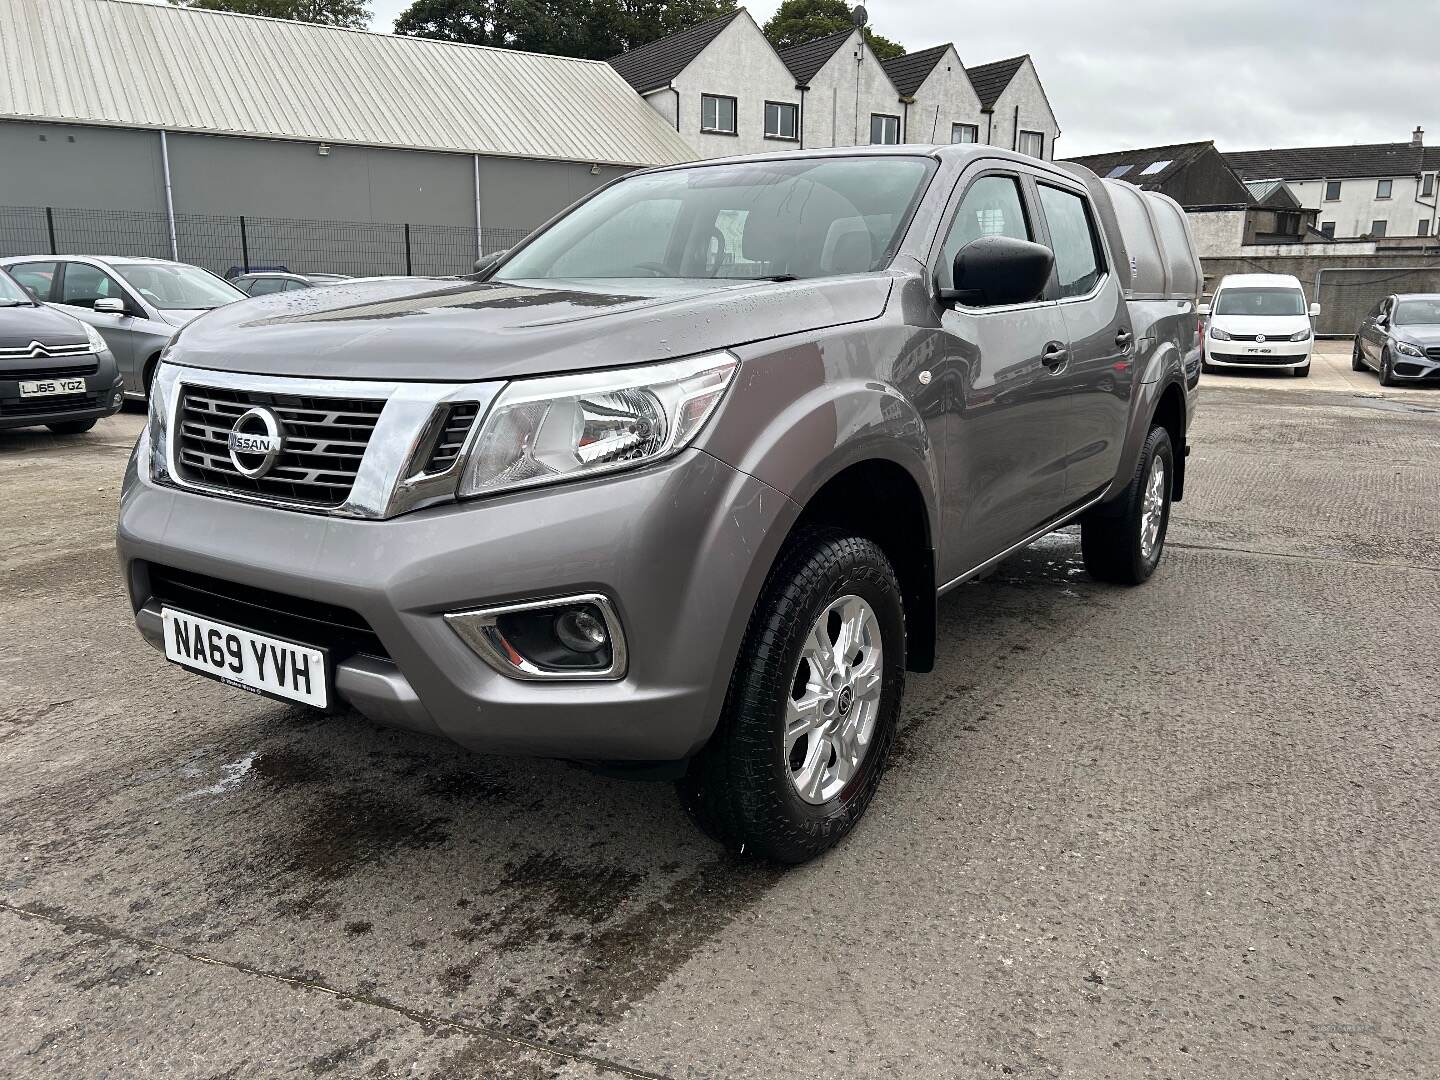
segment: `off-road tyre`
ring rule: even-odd
[[[1082,520],[1082,554],[1086,570],[1095,580],[1124,585],[1139,585],[1150,578],[1162,557],[1170,513],[1175,473],[1174,451],[1168,431],[1159,425],[1151,427],[1131,480],[1120,497],[1088,513]],[[1141,532],[1152,465],[1158,457],[1164,462],[1163,505],[1157,538],[1148,556],[1144,551]]]
[[[880,782],[893,742],[904,689],[905,663],[905,628],[902,592],[891,564],[877,544],[833,528],[807,530],[788,541],[767,579],[748,624],[716,732],[676,785],[682,804],[700,829],[733,851],[785,864],[799,864],[814,858],[838,843],[863,816]],[[799,798],[783,748],[786,705],[797,672],[804,640],[820,615],[834,600],[854,594],[868,603],[877,618],[882,646],[880,702],[868,751],[845,787],[826,803],[815,806]]]

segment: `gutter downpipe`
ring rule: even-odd
[[[159,130],[168,228],[171,254],[173,260],[178,262],[178,244],[176,222],[173,201],[173,192],[168,151],[167,133],[163,130]]]
[[[798,136],[799,140],[798,149],[805,149],[805,108],[806,96],[809,86],[797,86],[800,95],[798,125],[799,127]]]
[[[474,203],[476,223],[475,227],[476,233],[477,259],[484,258],[483,241],[483,234],[481,210],[480,165],[480,155],[472,154],[474,175]]]

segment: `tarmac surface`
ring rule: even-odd
[[[1307,381],[1274,374],[1206,376],[1185,502],[1176,506],[1165,563],[1145,588],[1095,585],[1082,572],[1075,532],[1058,533],[942,601],[939,667],[910,681],[896,756],[871,812],[844,845],[811,865],[786,871],[724,856],[689,825],[667,785],[605,779],[561,763],[488,758],[350,717],[318,718],[168,667],[134,632],[112,555],[118,481],[143,417],[126,412],[79,438],[0,433],[0,1076],[14,1077],[1185,1077],[1435,1077],[1440,1067],[1440,388],[1380,391],[1373,376],[1349,373],[1347,344],[1329,345]]]

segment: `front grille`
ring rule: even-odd
[[[161,602],[217,621],[331,650],[333,660],[338,661],[357,652],[388,659],[388,654],[378,636],[362,616],[348,608],[247,586],[167,566],[147,564],[151,596]]]
[[[99,370],[99,362],[92,355],[87,363],[76,365],[26,368],[18,371],[0,370],[0,379],[20,381],[56,377],[83,377],[97,374]]]
[[[219,388],[185,384],[178,403],[175,461],[182,480],[254,496],[331,509],[345,504],[385,401],[368,398],[330,398]],[[272,469],[260,478],[247,477],[233,466],[227,440],[237,418],[255,406],[265,406],[274,413],[282,429],[285,444]]]
[[[73,394],[21,399],[0,399],[0,416],[10,417],[29,415],[37,415],[93,409],[101,407],[99,395],[92,393]]]
[[[1213,362],[1259,365],[1291,366],[1305,363],[1304,355],[1249,355],[1212,352],[1209,357]]]
[[[1425,352],[1427,358],[1434,360],[1440,361],[1440,347],[1426,347]]]
[[[93,355],[93,348],[86,342],[81,343],[53,345],[35,344],[0,348],[0,359],[38,359]]]
[[[425,469],[426,473],[433,475],[444,472],[453,466],[461,451],[478,412],[478,405],[474,403],[465,403],[450,406],[445,421]]]

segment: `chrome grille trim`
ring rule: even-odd
[[[31,342],[24,346],[6,347],[0,349],[0,359],[40,359],[79,356],[93,356],[95,351],[88,342],[56,345],[48,345],[38,342]]]
[[[154,466],[155,479],[188,491],[308,513],[377,520],[454,498],[461,470],[453,468],[440,477],[424,474],[437,423],[442,425],[452,405],[474,403],[476,417],[483,417],[505,384],[501,381],[473,383],[422,383],[279,377],[203,370],[165,363],[156,375],[156,387],[166,412],[156,423],[164,455]],[[222,471],[233,471],[228,452],[229,422],[247,409],[206,389],[287,398],[308,398],[307,407],[283,404],[270,405],[288,429],[284,460],[269,473],[289,482],[349,489],[330,505],[236,489],[185,475],[185,465],[223,464]],[[314,407],[318,400],[379,402],[379,414],[343,407]],[[371,427],[366,439],[358,429],[362,420]],[[182,414],[182,402],[196,406]],[[345,462],[344,472],[334,471],[339,461]]]

